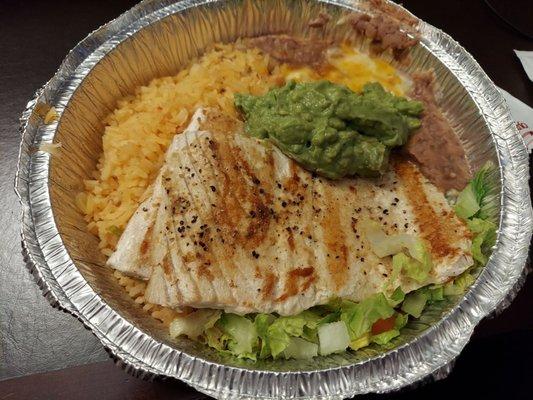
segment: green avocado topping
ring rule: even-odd
[[[325,81],[306,83],[296,83],[291,81],[283,87],[273,89],[261,96],[239,94],[235,95],[235,104],[244,114],[246,118],[245,131],[251,136],[269,140],[288,156],[300,163],[305,168],[332,179],[355,175],[364,176],[375,176],[383,173],[387,168],[390,149],[405,144],[411,131],[421,126],[419,116],[423,110],[422,103],[387,93],[379,83],[372,83],[365,85],[361,93],[355,93],[345,86]]]

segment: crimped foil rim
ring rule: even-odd
[[[69,53],[56,74],[30,101],[21,118],[21,143],[15,187],[22,205],[22,245],[26,262],[48,300],[54,305],[71,313],[95,334],[112,355],[129,370],[141,376],[171,376],[182,380],[204,393],[219,398],[300,398],[335,399],[362,393],[391,391],[413,383],[446,367],[462,350],[478,322],[506,301],[506,297],[515,293],[523,271],[531,236],[532,214],[528,183],[528,156],[502,95],[472,57],[448,35],[424,22],[420,24],[423,43],[459,80],[472,96],[490,129],[497,152],[502,176],[502,209],[497,246],[486,267],[459,304],[440,321],[412,341],[375,358],[351,365],[314,371],[270,372],[231,367],[203,360],[161,343],[139,330],[112,309],[91,289],[68,254],[55,225],[48,187],[49,155],[33,151],[38,144],[52,141],[58,123],[36,127],[29,122],[36,105],[42,103],[53,104],[60,116],[74,92],[94,65],[120,43],[139,30],[171,14],[219,0],[196,0],[179,2],[150,0],[141,3],[91,34]],[[121,335],[134,334],[139,338],[137,347],[127,351],[122,347],[119,335],[109,328],[116,323],[122,327]],[[322,2],[349,8],[355,6],[348,0],[322,0]],[[146,357],[149,352],[151,359],[166,359],[165,368],[154,367]],[[35,215],[44,216],[51,222],[45,226],[35,223]],[[431,357],[423,358],[428,349],[438,348]],[[460,56],[465,61],[461,66],[454,60]],[[450,331],[460,330],[457,335],[442,335]],[[208,383],[203,379],[207,373],[213,377]],[[505,284],[490,285],[497,278]],[[65,274],[69,276],[69,286],[62,278]],[[269,384],[256,384],[265,381]],[[388,371],[387,366],[395,368]]]

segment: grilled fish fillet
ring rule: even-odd
[[[198,110],[188,128],[174,139],[148,199],[141,204],[129,222],[108,262],[109,266],[125,273],[148,281],[145,297],[147,301],[169,307],[217,308],[241,314],[252,312],[276,312],[282,315],[292,315],[315,305],[327,303],[333,296],[359,301],[377,292],[389,292],[399,285],[407,292],[423,285],[405,278],[390,283],[391,257],[379,258],[372,251],[360,229],[361,220],[369,219],[379,222],[386,234],[407,233],[423,238],[431,254],[434,265],[426,284],[446,282],[473,264],[469,231],[453,212],[441,192],[425,179],[414,164],[406,161],[395,161],[390,171],[378,179],[357,178],[334,181],[312,175],[268,143],[237,133],[215,133],[222,122]]]

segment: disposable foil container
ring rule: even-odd
[[[87,232],[85,221],[74,203],[74,198],[95,166],[102,147],[103,120],[116,106],[117,100],[154,78],[174,74],[214,42],[232,41],[239,37],[282,32],[309,36],[308,22],[322,11],[328,11],[335,19],[349,10],[358,10],[362,5],[345,0],[325,1],[297,0],[190,0],[175,2],[167,0],[143,2],[91,34],[69,53],[55,75],[28,104],[21,121],[22,138],[16,183],[22,206],[22,244],[28,265],[50,302],[75,316],[96,335],[116,360],[130,371],[142,376],[161,376],[178,378],[204,393],[220,399],[271,398],[339,399],[361,393],[392,391],[429,377],[438,378],[446,375],[451,363],[464,347],[480,320],[506,304],[519,287],[531,238],[532,214],[528,183],[528,156],[501,94],[473,58],[448,35],[426,23],[420,22],[421,42],[413,50],[406,72],[434,68],[440,88],[439,103],[463,142],[469,160],[474,169],[491,159],[499,171],[501,215],[497,244],[487,265],[465,295],[429,308],[420,319],[409,324],[402,335],[386,347],[372,346],[361,351],[316,358],[311,361],[284,360],[251,362],[223,357],[207,347],[184,339],[172,340],[164,327],[136,305],[114,278],[97,247],[97,238]],[[53,105],[59,118],[47,125],[42,116]],[[42,150],[41,144],[61,143],[60,151],[53,155]],[[343,35],[341,24],[326,29],[322,34],[328,36]]]

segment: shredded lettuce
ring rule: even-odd
[[[492,248],[496,241],[496,225],[489,220],[485,220],[478,218],[474,218],[466,222],[470,231],[475,235],[472,241],[472,257],[482,265],[485,265]]]
[[[396,329],[391,329],[393,330],[386,331],[381,333],[377,335],[372,336],[371,339],[372,342],[375,343],[382,345],[387,343],[394,338],[400,335],[400,331]]]
[[[392,259],[392,265],[393,269],[391,281],[392,282],[402,273],[404,273],[406,277],[410,278],[420,283],[424,282],[427,278],[432,267],[432,263],[428,253],[426,250],[427,257],[423,256],[424,262],[421,262],[414,258],[401,253],[395,254]]]
[[[218,327],[214,326],[205,330],[204,334],[205,338],[205,342],[211,347],[221,352],[226,353],[230,353],[226,350],[227,346],[227,343],[230,338],[221,330]]]
[[[388,300],[390,305],[393,307],[395,307],[403,302],[405,297],[405,294],[401,288],[402,287],[397,287],[391,295]]]
[[[420,317],[425,306],[428,300],[428,296],[427,293],[420,291],[415,291],[408,294],[405,299],[402,305],[401,309],[406,313],[416,318]]]
[[[402,311],[416,318],[419,318],[426,305],[426,304],[444,300],[445,293],[445,289],[444,285],[431,285],[420,288],[408,294],[401,306]]]
[[[328,323],[335,322],[339,320],[340,320],[341,315],[341,311],[340,304],[339,305],[334,307],[331,304],[329,307],[331,311],[321,318],[319,322],[318,321],[318,326]]]
[[[269,342],[268,331],[269,326],[274,322],[275,318],[272,314],[258,314],[255,318],[254,322],[258,335],[261,340],[261,345],[260,349],[259,358],[264,359],[271,355],[271,350]]]
[[[305,319],[299,315],[292,317],[281,317],[277,319],[268,327],[267,334],[272,356],[275,358],[279,355],[286,349],[290,342],[291,337],[298,337],[302,335],[305,324]]]
[[[415,239],[412,243],[408,249],[409,251],[409,255],[418,263],[416,271],[407,271],[407,276],[412,278],[422,283],[427,277],[429,272],[433,266],[432,263],[431,256],[425,245],[423,241],[419,239]]]
[[[392,273],[390,281],[393,284],[401,274],[420,283],[426,281],[433,266],[431,258],[429,253],[421,241],[417,241],[417,243],[413,246],[413,250],[409,256],[402,252],[394,255],[392,259]]]
[[[217,321],[221,318],[222,312],[218,310],[204,309],[199,309],[184,316],[177,316],[171,323],[169,329],[171,337],[177,337],[181,335],[187,336],[189,338],[195,340],[206,330],[214,326]]]
[[[496,222],[498,214],[498,197],[496,192],[497,184],[497,178],[496,169],[493,163],[489,161],[481,168],[477,171],[474,177],[471,181],[459,195],[455,207],[455,211],[458,216],[464,219],[469,219],[474,217],[485,220]]]
[[[258,334],[254,323],[246,317],[229,313],[225,313],[220,319],[217,324],[221,330],[227,337],[227,346],[229,351],[238,357],[255,359],[256,355],[254,349],[258,341]]]
[[[469,229],[474,235],[472,242],[472,255],[475,261],[481,265],[486,265],[492,247],[495,243],[496,239],[498,207],[497,184],[496,171],[495,167],[491,162],[487,162],[475,175],[473,179],[459,195],[455,208],[457,215],[466,220]]]
[[[308,341],[313,343],[318,344],[318,338],[317,329],[312,329],[307,326],[304,326],[303,332],[301,336],[304,339]]]
[[[475,277],[471,274],[469,270],[467,270],[457,277],[452,281],[447,283],[443,288],[443,294],[446,296],[455,296],[460,295],[464,293],[467,287],[468,287],[475,281]]]
[[[301,337],[306,340],[313,343],[318,344],[318,336],[317,329],[322,319],[321,315],[318,311],[310,310],[305,310],[300,315],[305,319],[306,323],[303,330]]]
[[[460,218],[467,219],[475,215],[480,209],[480,205],[477,199],[477,197],[471,184],[468,184],[462,192],[458,195],[455,207],[455,212]]]
[[[380,258],[393,255],[393,270],[390,282],[394,283],[403,272],[409,278],[413,279],[420,283],[426,280],[433,265],[430,254],[422,240],[412,235],[404,234],[387,235],[378,223],[371,220],[367,219],[362,221],[361,225],[361,229],[373,252]]]
[[[430,296],[429,299],[432,301],[440,301],[444,300],[444,288],[441,284],[427,290]]]
[[[391,317],[394,313],[394,309],[389,303],[386,297],[381,292],[364,300],[359,303],[355,303],[346,301],[343,302],[343,310],[341,316],[341,320],[344,321],[347,327],[351,341],[355,340],[359,338],[370,331],[373,324],[380,319],[385,319]]]
[[[316,310],[309,309],[304,311],[299,314],[305,321],[304,331],[306,327],[312,330],[316,329],[320,323],[322,319],[320,312]]]
[[[396,317],[395,325],[395,329],[398,330],[399,330],[405,326],[408,323],[409,315],[407,314],[398,313]]]

